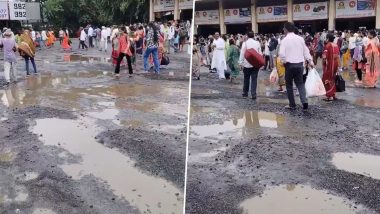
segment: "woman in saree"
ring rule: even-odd
[[[365,55],[367,60],[366,68],[364,72],[363,73],[363,86],[367,88],[376,88],[376,85],[379,77],[380,61],[380,49],[379,51],[380,46],[379,39],[378,39],[375,31],[370,31],[368,36],[369,40],[368,44],[365,51]]]
[[[240,69],[239,62],[240,52],[239,48],[235,45],[235,43],[234,39],[230,39],[229,42],[229,44],[227,52],[227,64],[231,70],[231,75],[230,82],[234,84],[234,80],[238,77]]]
[[[326,90],[326,97],[325,101],[331,101],[336,100],[336,83],[335,85],[336,74],[338,71],[340,59],[340,52],[339,48],[335,43],[334,45],[334,40],[335,38],[333,34],[328,34],[327,37],[327,43],[324,50],[323,57],[323,73],[322,80]]]
[[[70,37],[66,34],[68,33],[64,33],[63,41],[61,45],[61,47],[62,47],[64,51],[69,51],[71,50],[71,46],[69,38]]]
[[[30,75],[29,70],[29,62],[30,60],[34,69],[34,73],[37,74],[36,64],[35,63],[34,59],[36,51],[36,48],[34,43],[30,35],[28,30],[25,30],[23,34],[20,35],[20,41],[18,49],[21,56],[24,58],[26,66],[26,72],[28,77]]]
[[[47,47],[50,47],[54,45],[55,39],[54,32],[50,30],[50,32],[49,30],[47,34],[48,38],[47,43]]]

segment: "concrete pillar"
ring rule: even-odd
[[[226,28],[224,16],[224,9],[222,0],[219,0],[219,9],[220,25],[220,34],[226,34]]]
[[[154,13],[154,1],[156,0],[150,0],[150,5],[149,3],[150,7],[149,16],[149,21],[154,21],[155,20]]]
[[[175,0],[174,9],[174,20],[180,20],[180,15],[179,4],[179,0]]]
[[[256,33],[258,33],[258,25],[257,21],[256,6],[256,0],[251,0],[251,16],[252,30]]]
[[[329,3],[329,9],[328,26],[328,30],[330,31],[334,31],[335,29],[336,12],[336,4],[335,0],[330,0]]]
[[[287,0],[287,10],[288,18],[288,22],[293,22],[293,0]]]
[[[380,0],[377,0],[376,5],[376,29],[379,30],[380,30]]]

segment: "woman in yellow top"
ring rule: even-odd
[[[278,91],[281,92],[286,92],[283,87],[285,86],[285,68],[281,61],[279,57],[277,57],[275,61],[276,66],[278,74],[278,79],[279,77],[278,81],[279,87]]]

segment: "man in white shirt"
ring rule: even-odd
[[[310,66],[314,67],[313,61],[309,51],[303,38],[299,36],[294,33],[295,29],[294,24],[287,22],[284,26],[285,38],[281,42],[279,54],[281,61],[285,67],[285,76],[287,93],[289,101],[289,105],[285,107],[292,110],[296,110],[296,106],[293,89],[293,80],[297,87],[299,92],[302,105],[304,110],[308,110],[308,101],[306,95],[305,84],[303,80],[304,64],[305,61],[308,61]]]
[[[227,69],[226,59],[225,52],[225,41],[220,36],[218,32],[216,33],[215,34],[215,40],[213,41],[212,48],[214,49],[213,54],[212,64],[211,69],[216,69],[219,76],[219,79],[225,79],[225,72]]]
[[[175,24],[174,22],[172,23],[169,22],[170,27],[169,28],[169,32],[168,36],[170,47],[171,47],[173,48],[176,53],[178,51],[174,44],[175,42],[175,34],[176,30],[175,28]],[[168,54],[170,54],[170,48],[168,50]]]
[[[93,40],[94,30],[92,26],[90,24],[88,31],[89,45],[89,47],[93,48],[94,47]]]
[[[350,51],[351,59],[353,58],[354,52],[356,45],[357,35],[356,35],[352,32],[351,32],[349,40],[349,47]]]
[[[88,49],[87,45],[85,43],[87,36],[87,35],[83,27],[81,27],[80,30],[81,30],[80,39],[80,44],[82,47],[82,49],[86,48],[86,50]]]
[[[111,27],[108,27],[106,28],[107,32],[107,39],[110,43],[111,39],[111,34],[112,32]]]
[[[34,43],[36,40],[36,33],[32,28],[31,31],[31,36]]]
[[[248,96],[249,89],[250,83],[251,81],[251,91],[252,99],[256,100],[257,98],[256,92],[257,90],[257,81],[258,75],[260,68],[256,68],[251,65],[245,58],[245,52],[249,49],[253,49],[257,51],[258,53],[262,54],[261,47],[260,43],[254,39],[255,35],[253,31],[249,31],[251,32],[248,32],[248,38],[242,45],[241,51],[240,54],[239,63],[243,68],[244,77],[243,94],[242,93],[243,98],[247,98]]]
[[[108,32],[105,26],[103,26],[101,32],[100,47],[100,51],[102,51],[104,47],[104,51],[107,52],[108,46],[108,40],[107,42],[108,36]]]

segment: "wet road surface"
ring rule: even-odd
[[[142,62],[139,56],[134,78],[129,78],[123,66],[120,79],[115,79],[112,74],[113,69],[108,55],[94,50],[65,53],[57,47],[37,53],[36,61],[40,74],[24,78],[24,63],[20,59],[18,66],[20,77],[18,83],[0,89],[0,104],[1,114],[0,137],[0,213],[166,213],[182,213],[184,180],[188,94],[188,65],[191,59],[185,54],[171,55],[171,64],[158,75],[142,73]]]
[[[309,99],[311,107],[308,112],[303,112],[300,106],[294,113],[283,108],[288,104],[286,95],[277,91],[277,87],[269,84],[269,71],[259,71],[258,101],[241,98],[242,90],[242,78],[239,84],[231,84],[226,81],[217,80],[216,74],[210,74],[206,68],[202,68],[201,81],[193,80],[190,116],[190,130],[186,213],[271,214],[302,214],[306,213],[319,214],[333,213],[337,214],[356,213],[365,214],[380,213],[380,182],[379,178],[380,166],[380,89],[365,89],[356,87],[354,83],[354,74],[345,71],[344,76],[348,90],[344,93],[338,93],[339,101],[327,103],[318,98]]]

